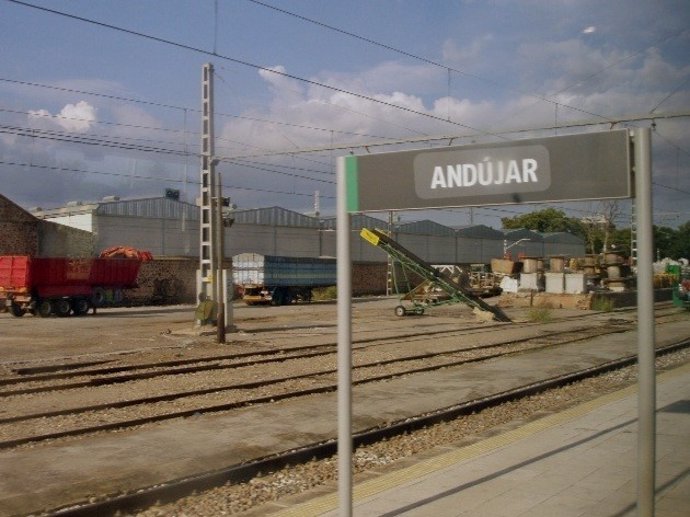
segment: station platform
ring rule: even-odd
[[[378,476],[368,473],[367,480],[354,483],[353,516],[358,517],[426,516],[461,517],[518,517],[620,517],[637,515],[637,389],[635,385],[471,445],[442,452],[415,462],[404,468]],[[688,517],[690,511],[690,363],[657,376],[656,490],[655,517]],[[338,517],[338,493],[331,492],[270,514],[274,517],[305,516]]]

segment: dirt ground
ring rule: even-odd
[[[96,315],[89,314],[83,317],[43,318],[27,315],[18,319],[7,313],[0,313],[0,363],[8,364],[27,362],[54,361],[63,358],[78,358],[112,353],[119,354],[137,351],[167,351],[178,348],[204,349],[209,352],[250,343],[279,345],[316,335],[327,336],[334,342],[337,328],[336,304],[327,302],[278,307],[264,306],[248,306],[235,302],[233,312],[236,331],[227,333],[227,345],[217,344],[215,327],[195,325],[194,313],[195,307],[191,305],[100,309]],[[461,327],[483,323],[464,305],[444,306],[431,309],[423,316],[396,317],[393,310],[398,303],[395,297],[353,301],[352,319],[355,331],[366,332],[442,326]],[[509,309],[508,314],[515,321],[526,321],[527,309]],[[554,309],[553,317],[565,317],[569,314],[583,314],[580,310]]]

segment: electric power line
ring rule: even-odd
[[[246,0],[253,3],[278,12],[327,29],[365,42],[420,61],[448,71],[450,81],[450,71],[463,75],[497,86],[503,89],[532,97],[540,101],[563,107],[592,116],[608,120],[610,118],[603,115],[596,114],[544,96],[531,93],[492,80],[479,75],[467,72],[412,53],[342,29],[272,5],[258,0]],[[574,87],[589,81],[609,69],[640,54],[650,48],[677,36],[684,34],[688,29],[682,29],[655,41],[652,45],[622,58],[579,81],[557,92],[556,96]],[[654,111],[659,105],[676,92],[676,90],[662,100],[650,113]]]
[[[243,60],[208,51],[201,48],[181,43],[175,41],[128,29],[111,24],[95,20],[18,0],[6,0],[7,2],[42,11],[124,33],[183,49],[193,52],[211,56],[237,64],[277,75],[350,96],[419,116],[475,131],[487,136],[493,136],[501,139],[505,138],[460,122],[448,120],[432,114],[418,111],[408,107],[399,105],[356,92],[308,79]],[[110,98],[117,98],[115,95]]]
[[[138,174],[98,171],[92,171],[65,167],[44,165],[30,163],[6,161],[0,160],[0,165],[4,165],[61,172],[83,174],[91,174],[103,176],[121,177],[127,179],[135,178],[141,180],[171,183],[190,183],[199,185],[199,181],[190,181],[187,179],[157,177]],[[224,184],[222,188],[226,189],[250,191],[275,194],[312,197],[314,193],[307,193],[280,191]],[[335,196],[322,195],[321,198],[335,199]]]

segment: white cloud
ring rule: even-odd
[[[86,101],[81,101],[76,104],[68,104],[64,106],[59,115],[57,122],[63,127],[68,130],[78,132],[83,132],[87,131],[96,119],[96,109]]]
[[[29,111],[29,117],[35,120],[39,120],[46,125],[53,124],[61,127],[69,131],[82,133],[87,131],[96,119],[96,108],[86,101],[79,101],[77,104],[66,104],[58,114],[52,115],[48,110],[42,109]]]

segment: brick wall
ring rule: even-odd
[[[49,221],[40,221],[39,232],[39,246],[38,255],[44,257],[64,257],[85,258],[94,256],[94,235],[90,232],[70,227]]]
[[[189,303],[196,303],[196,273],[199,263],[198,259],[186,257],[155,257],[153,261],[142,263],[137,281],[139,288],[126,291],[126,298],[132,303],[138,305],[149,305]]]
[[[352,266],[352,292],[353,296],[371,295],[378,295],[386,293],[387,263],[371,262],[354,262]]]
[[[39,235],[38,230],[40,222],[32,215],[5,197],[0,194],[0,254],[5,255],[13,254],[16,255],[36,255],[38,251]]]

